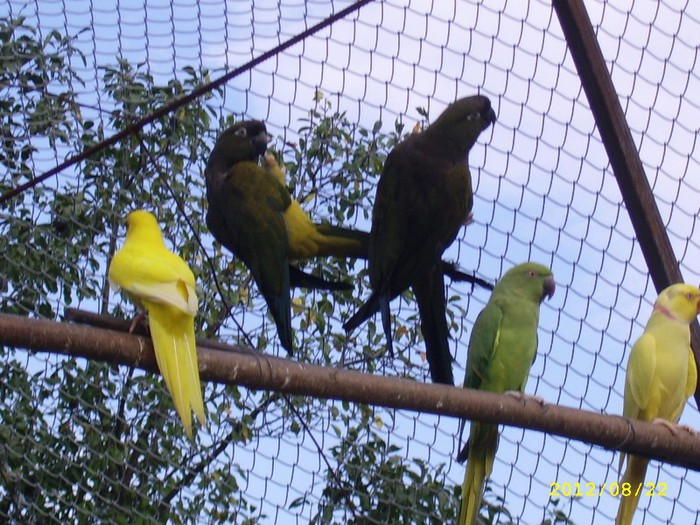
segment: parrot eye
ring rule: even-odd
[[[695,295],[691,292],[689,292],[686,294],[686,298],[689,300],[693,300],[695,299]]]
[[[236,136],[241,137],[245,137],[247,136],[247,132],[246,128],[242,127],[240,128],[238,128],[234,133]]]
[[[530,270],[528,273],[528,275],[531,279],[532,278],[536,277],[536,272],[534,270]]]

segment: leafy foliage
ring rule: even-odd
[[[312,524],[348,523],[352,525],[367,524],[437,524],[453,522],[459,509],[459,503],[445,486],[444,465],[434,468],[421,459],[406,460],[401,456],[399,447],[386,443],[369,419],[364,419],[359,426],[350,428],[339,444],[332,448],[331,452],[339,467],[331,472],[320,502],[318,513],[312,520]],[[365,407],[364,413],[371,412]]]
[[[0,18],[0,141],[0,191],[4,192],[31,178],[34,171],[34,156],[41,148],[52,149],[67,145],[75,138],[75,124],[80,118],[80,111],[74,100],[71,85],[82,83],[70,66],[70,58],[74,56],[84,60],[80,52],[73,47],[73,39],[52,31],[42,39],[37,38],[36,30],[26,25],[23,17],[11,20]],[[72,253],[69,244],[51,224],[54,191],[42,188],[23,198],[15,199],[5,206],[0,215],[0,265],[4,270],[0,280],[0,305],[4,311],[19,313],[35,312],[51,318],[55,313],[50,296],[58,296],[69,302],[73,297],[72,285],[64,280],[64,276],[81,287],[89,295],[91,283],[80,270],[64,262]]]
[[[176,421],[166,416],[173,410],[160,378],[61,357],[49,358],[42,368],[19,352],[3,348],[0,375],[4,397],[0,405],[1,461],[0,515],[26,522],[43,522],[49,517],[60,522],[111,521],[163,521],[167,515],[177,524],[200,514],[207,505],[210,479],[200,475],[207,458],[188,443]],[[167,237],[185,240],[176,248],[190,258],[201,249],[191,234],[185,235],[179,220],[187,206],[190,219],[200,224],[203,181],[193,165],[208,152],[204,138],[214,115],[204,99],[171,117],[152,123],[150,128],[112,148],[105,149],[51,187],[41,186],[11,201],[0,217],[0,245],[3,269],[1,311],[56,319],[66,305],[88,304],[105,312],[109,303],[105,272],[114,249],[122,218],[135,206],[152,207],[155,203]],[[19,20],[1,20],[0,122],[3,132],[0,185],[4,192],[51,163],[39,149],[78,153],[205,81],[206,73],[184,70],[184,81],[172,80],[160,87],[148,74],[124,62],[104,69],[104,93],[113,106],[109,113],[85,117],[70,87],[81,82],[69,58],[83,56],[73,45],[75,39],[52,32],[39,41],[34,30]],[[245,517],[249,507],[231,491],[219,496],[217,504],[226,503],[226,522],[233,515]],[[222,418],[221,426],[235,428],[226,437],[228,444],[247,439],[249,423]],[[233,488],[244,474],[234,469],[210,469],[220,484]],[[231,404],[246,405],[235,389],[229,387],[226,401],[218,400],[220,410],[230,410]],[[115,313],[133,311],[127,304],[116,306]],[[210,396],[222,396],[222,389]]]

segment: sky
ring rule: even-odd
[[[558,286],[556,296],[541,307],[539,350],[526,390],[550,402],[612,414],[621,413],[625,365],[630,345],[642,331],[656,294],[551,2],[389,0],[371,4],[229,83],[219,108],[222,114],[264,119],[277,144],[296,139],[317,89],[353,120],[369,128],[379,119],[387,131],[398,118],[409,126],[422,119],[416,108],[424,107],[433,119],[454,99],[480,92],[491,99],[499,120],[481,136],[469,159],[475,185],[474,223],[465,228],[446,254],[465,268],[493,281],[512,265],[530,259],[552,266]],[[585,3],[686,282],[699,283],[700,246],[695,235],[700,194],[696,147],[700,113],[700,80],[696,66],[700,44],[700,3],[687,1],[615,0],[606,2],[590,0]],[[212,79],[287,40],[350,2],[263,0],[253,2],[134,0],[103,3],[11,0],[0,13],[24,14],[46,29],[57,27],[73,35],[88,26],[78,39],[89,55],[84,77],[97,78],[96,66],[114,63],[115,55],[146,64],[157,80],[177,76],[185,66],[210,68]],[[609,483],[616,480],[617,455],[579,442],[509,428],[504,430],[492,478],[495,490],[524,525],[541,522],[552,482]],[[382,429],[387,438],[405,448],[405,455],[449,464],[448,481],[460,484],[464,468],[454,462],[456,420],[409,413],[396,413],[393,422]],[[642,498],[634,524],[691,523],[698,519],[699,473],[652,462],[646,480],[668,483],[669,498]],[[236,453],[236,460],[252,474],[245,494],[259,498],[270,514],[284,513],[284,504],[257,492],[262,485],[305,487],[303,481],[313,478],[314,467],[268,455],[261,444],[255,454]],[[458,384],[463,378],[469,328],[488,298],[487,292],[454,283],[449,292],[459,296],[466,314],[452,344],[456,355],[455,373]],[[577,524],[609,522],[615,515],[617,500],[607,497],[561,498],[565,509]],[[692,399],[681,421],[700,429],[698,411]],[[313,457],[312,445],[289,442],[287,451]],[[95,84],[78,88],[83,101],[95,100]]]

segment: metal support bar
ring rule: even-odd
[[[565,36],[572,57],[575,64],[605,148],[653,282],[658,293],[672,283],[683,282],[683,278],[655,200],[625,116],[585,6],[582,0],[553,0],[553,4]],[[696,362],[700,364],[700,326],[695,321],[691,326],[691,342]],[[696,403],[700,408],[700,384],[695,394]]]

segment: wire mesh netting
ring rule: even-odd
[[[538,354],[526,390],[549,402],[613,414],[621,413],[626,355],[647,321],[656,293],[558,21],[549,2],[390,1],[369,3],[212,91],[4,203],[0,212],[1,312],[63,321],[68,306],[128,318],[136,312],[129,302],[107,288],[108,261],[123,241],[123,219],[130,210],[143,207],[156,213],[169,246],[186,259],[197,276],[200,299],[199,334],[284,356],[265,304],[244,266],[216,243],[205,227],[204,164],[218,132],[241,117],[264,120],[274,139],[270,146],[285,163],[290,189],[312,217],[367,230],[382,160],[397,140],[440,113],[454,99],[479,92],[491,98],[499,120],[480,137],[469,158],[475,189],[474,218],[444,255],[491,282],[516,263],[534,259],[553,268],[558,293],[541,307]],[[94,362],[3,347],[0,388],[0,517],[14,522],[93,521],[216,523],[436,523],[454,520],[464,469],[457,461],[456,419],[204,384],[208,423],[191,443],[185,436],[160,377]],[[3,193],[50,169],[181,96],[285,42],[352,3],[339,1],[171,2],[156,0],[109,3],[11,0],[0,8],[1,189]],[[694,237],[700,195],[696,141],[700,116],[700,79],[695,68],[700,40],[700,3],[590,0],[586,5],[686,282],[698,283],[700,247]],[[485,500],[495,523],[611,522],[619,500],[606,492],[577,497],[552,493],[552,483],[604,484],[618,481],[616,454],[581,442],[505,427]],[[381,325],[374,319],[347,338],[341,326],[370,291],[364,262],[331,259],[306,262],[306,270],[356,283],[352,293],[293,292],[295,359],[429,381],[415,303],[408,292],[393,302],[395,358],[385,356]],[[697,472],[652,462],[646,480],[666,484],[665,496],[641,498],[637,523],[695,523],[700,484]],[[470,327],[490,295],[484,290],[448,280],[448,311],[456,381],[463,381]],[[697,409],[692,401],[681,421],[700,428]]]

